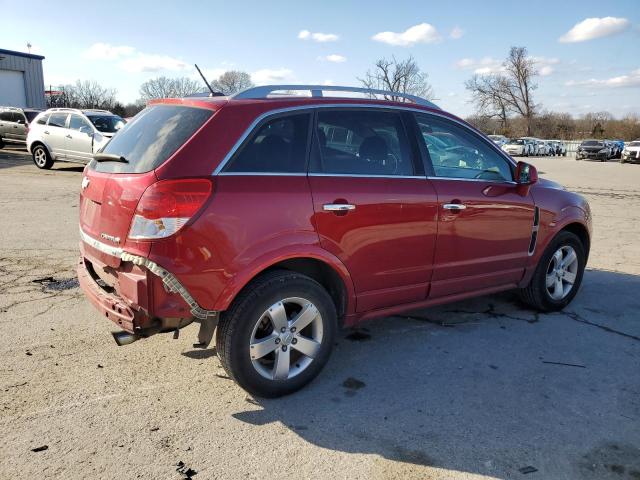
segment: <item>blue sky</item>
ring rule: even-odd
[[[299,1],[174,2],[113,0],[99,5],[80,1],[55,2],[0,0],[1,23],[0,48],[24,51],[29,41],[33,52],[44,55],[45,82],[55,85],[88,79],[116,89],[120,101],[135,101],[141,82],[159,75],[196,77],[192,65],[197,62],[210,78],[230,68],[250,72],[257,83],[328,83],[359,86],[357,79],[380,57],[413,55],[422,69],[427,72],[440,106],[459,115],[469,115],[473,110],[463,83],[475,72],[496,72],[511,46],[525,46],[537,60],[540,75],[535,98],[545,109],[570,112],[577,115],[590,111],[608,110],[618,117],[631,112],[640,113],[640,4],[638,0],[560,1],[519,2],[437,1],[358,2],[338,1],[309,2]]]

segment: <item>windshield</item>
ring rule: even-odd
[[[511,144],[522,145],[526,142],[524,140],[520,139],[514,139],[516,140],[512,140],[508,143]]]
[[[633,147],[639,147],[640,145],[640,141],[633,141],[629,143],[628,146]]]
[[[116,115],[102,115],[98,116],[94,115],[87,115],[90,121],[91,121],[98,131],[105,133],[114,133],[121,129],[125,125],[125,121],[120,117]]]
[[[155,169],[168,159],[209,119],[213,112],[207,109],[191,107],[168,105],[153,105],[143,110],[124,126],[120,132],[111,139],[103,149],[102,153],[113,154],[126,159],[128,163],[106,162],[98,162],[92,161],[90,168],[100,172],[125,173],[143,173]]]
[[[596,146],[603,145],[602,142],[601,142],[594,140],[590,140],[588,141],[584,141],[582,144],[582,145],[587,146]]]

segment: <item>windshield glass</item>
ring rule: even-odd
[[[629,143],[628,146],[633,147],[639,147],[640,145],[640,141],[633,141]]]
[[[587,146],[597,146],[602,145],[602,142],[597,141],[593,140],[588,140],[590,141],[584,141],[582,144],[582,145]]]
[[[125,125],[125,121],[120,117],[116,115],[87,115],[90,121],[91,121],[98,131],[105,133],[114,133],[121,129]]]
[[[521,139],[510,140],[509,144],[522,145],[526,142],[525,141]]]
[[[213,112],[207,109],[191,107],[168,105],[154,105],[145,109],[137,115],[118,132],[102,150],[103,153],[112,154],[125,158],[129,163],[105,162],[98,162],[92,161],[90,168],[100,172],[123,173],[143,173],[155,169],[168,159],[209,119]]]

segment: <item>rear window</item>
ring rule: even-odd
[[[109,162],[98,162],[92,161],[90,168],[99,172],[122,173],[142,173],[150,171],[161,165],[193,135],[213,114],[211,110],[193,107],[166,105],[153,105],[142,111],[116,134],[103,149],[104,153],[114,154],[125,158],[129,163]]]

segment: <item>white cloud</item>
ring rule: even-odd
[[[619,33],[625,30],[630,26],[630,21],[624,18],[612,17],[605,17],[601,18],[588,18],[578,23],[569,31],[559,38],[559,42],[568,43],[580,42],[612,35]]]
[[[529,58],[535,63],[539,75],[543,76],[547,76],[552,74],[555,70],[554,66],[560,63],[560,60],[557,58],[551,58],[540,56],[533,56]]]
[[[595,79],[595,78],[584,80],[571,80],[565,83],[566,86],[588,86],[612,88],[635,87],[640,87],[640,68],[633,71],[628,74],[606,79]]]
[[[158,72],[167,70],[172,71],[190,70],[192,66],[180,60],[166,55],[163,55],[138,53],[122,61],[119,65],[123,70],[134,73],[137,72]]]
[[[141,52],[131,46],[119,45],[114,45],[99,42],[92,45],[82,53],[83,58],[94,60],[106,60],[110,61],[121,60],[118,65],[123,70],[134,73],[139,72],[156,72],[168,70],[175,71],[189,70],[193,67],[181,60],[167,55],[149,54]]]
[[[449,34],[449,38],[456,40],[461,38],[464,34],[464,30],[457,26],[453,28]]]
[[[136,51],[134,47],[122,45],[123,46],[117,46],[106,43],[99,42],[92,45],[81,54],[84,58],[96,60],[114,60],[134,54]]]
[[[316,32],[311,32],[307,30],[301,30],[298,35],[298,38],[304,40],[311,40],[322,43],[327,42],[331,42],[336,41],[340,38],[337,34]]]
[[[469,70],[473,70],[473,73],[481,75],[485,75],[497,73],[504,71],[504,67],[501,61],[490,57],[484,57],[478,60],[471,58],[464,58],[456,62],[456,67],[460,69]]]
[[[375,34],[372,38],[373,40],[395,46],[412,46],[418,43],[436,43],[442,40],[442,38],[438,31],[431,25],[427,23],[422,23],[411,27],[403,32],[396,32],[386,31]]]
[[[336,63],[342,63],[347,61],[347,57],[337,54],[330,54],[330,55],[318,57],[318,60],[331,62]]]
[[[252,80],[255,84],[262,85],[280,82],[289,78],[290,78],[293,72],[289,69],[285,68],[281,68],[279,69],[263,69],[255,71],[251,74]]]

